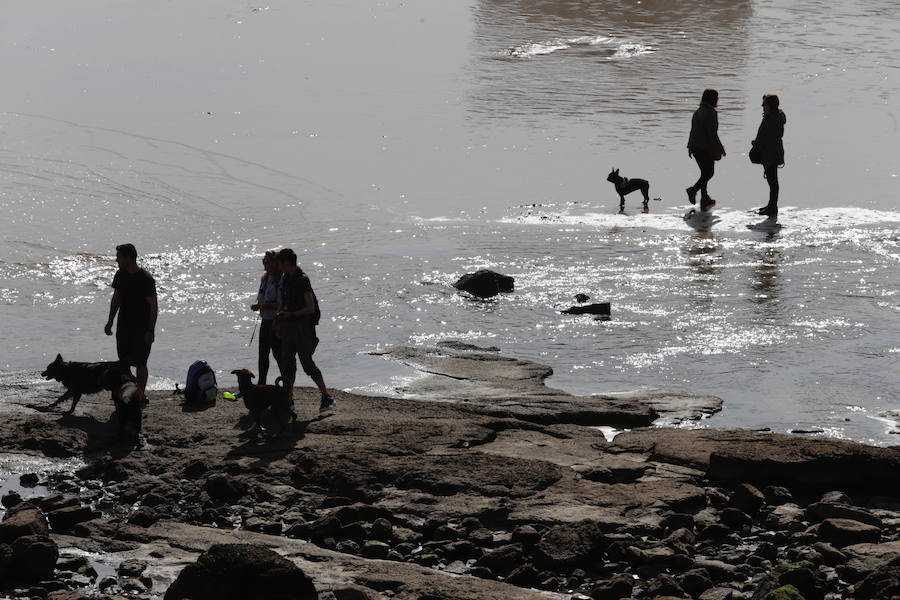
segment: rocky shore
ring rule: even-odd
[[[244,405],[225,401],[204,411],[184,411],[181,396],[152,391],[144,423],[145,446],[139,451],[118,446],[111,402],[83,402],[74,416],[32,411],[6,413],[0,427],[0,444],[6,451],[85,459],[85,468],[24,479],[25,493],[4,495],[6,513],[0,527],[0,597],[69,600],[88,598],[241,598],[402,599],[673,598],[778,600],[900,597],[900,511],[900,451],[843,441],[746,431],[652,426],[658,422],[679,423],[719,408],[716,399],[669,392],[625,397],[574,397],[542,385],[550,368],[458,344],[428,350],[396,349],[391,355],[431,374],[415,384],[424,395],[444,394],[444,402],[337,394],[338,411],[320,416],[312,389],[296,398],[301,417],[293,430],[272,441],[248,436]],[[609,442],[594,425],[631,428]],[[52,491],[30,497],[27,486],[38,483]]]

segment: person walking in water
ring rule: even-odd
[[[762,102],[763,116],[756,137],[752,143],[753,150],[759,158],[764,169],[764,176],[768,183],[769,189],[769,197],[768,204],[757,211],[761,215],[765,215],[771,218],[776,218],[778,214],[778,200],[779,194],[778,167],[784,164],[784,149],[782,140],[786,121],[786,114],[779,108],[780,101],[777,95],[769,94],[763,96]]]
[[[114,291],[110,304],[109,316],[103,332],[111,337],[114,318],[118,315],[116,331],[116,344],[119,361],[124,365],[136,367],[136,382],[142,393],[146,390],[148,375],[148,360],[152,345],[155,340],[155,329],[158,313],[157,292],[154,278],[146,271],[138,266],[136,248],[132,243],[126,243],[116,247],[116,261],[119,268],[115,275],[111,285]]]
[[[727,155],[718,135],[718,118],[716,108],[718,103],[719,93],[713,89],[705,89],[702,95],[700,105],[693,114],[688,144],[688,154],[695,159],[700,170],[700,176],[696,183],[686,189],[690,204],[696,204],[696,192],[701,191],[701,210],[706,211],[712,208],[716,201],[709,196],[707,188],[708,183],[714,174],[714,163]]]
[[[297,368],[296,363],[297,357],[303,370],[316,384],[321,394],[320,413],[336,408],[336,403],[329,394],[321,372],[313,360],[313,354],[319,342],[315,330],[320,314],[318,304],[308,277],[297,264],[297,256],[291,248],[285,248],[278,252],[277,258],[282,272],[281,285],[281,297],[277,314],[279,335],[281,339],[281,371],[286,381],[285,384],[292,401]]]
[[[279,281],[281,277],[281,272],[278,261],[276,260],[277,252],[269,249],[264,255],[262,260],[265,270],[262,276],[255,304],[251,305],[251,311],[259,311],[261,320],[259,338],[258,369],[259,376],[258,383],[264,386],[267,382],[267,376],[270,364],[269,357],[270,353],[275,358],[276,364],[280,363],[281,349],[281,342],[276,336],[273,328],[279,301]]]

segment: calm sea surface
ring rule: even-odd
[[[692,390],[724,397],[725,409],[703,425],[808,429],[879,444],[895,444],[885,412],[900,409],[900,208],[900,4],[893,0],[805,1],[664,0],[571,2],[530,0],[334,2],[276,1],[256,5],[228,0],[163,3],[88,0],[76,3],[27,2],[4,14],[0,31],[0,398],[37,374],[57,353],[78,360],[114,359],[114,341],[104,336],[115,244],[131,240],[157,280],[162,314],[150,365],[153,386],[170,387],[196,358],[209,361],[229,386],[233,367],[256,368],[251,304],[265,248],[296,248],[323,304],[318,361],[330,386],[375,393],[401,393],[412,372],[366,353],[380,347],[460,339],[554,366],[550,384],[579,394],[656,388]],[[706,86],[720,89],[720,134],[728,152],[709,188],[720,203],[708,232],[685,223],[685,188],[698,174],[685,149],[691,114]],[[748,230],[768,192],[760,169],[745,157],[760,118],[761,94],[779,93],[787,117],[780,231]],[[472,302],[448,287],[460,274],[486,266],[516,277],[517,292],[488,302]],[[651,181],[651,213],[640,215],[638,198],[629,197],[628,215],[616,215],[618,199],[605,177],[611,167]],[[578,291],[613,303],[612,321],[561,316]]]

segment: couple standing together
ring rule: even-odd
[[[714,174],[714,164],[727,154],[718,136],[718,120],[716,108],[718,103],[719,94],[716,90],[708,89],[703,92],[699,108],[694,112],[688,144],[688,154],[695,159],[700,170],[700,177],[695,184],[686,189],[690,204],[696,204],[697,191],[701,193],[700,204],[701,210],[706,211],[712,208],[717,202],[708,195],[707,184]],[[767,205],[757,210],[758,214],[773,218],[777,217],[778,211],[777,205],[779,192],[778,167],[784,164],[784,150],[782,140],[786,118],[784,112],[779,109],[779,97],[773,94],[763,95],[762,103],[763,115],[756,137],[752,143],[751,161],[761,163],[764,169],[764,175],[769,187],[769,199]]]
[[[292,401],[298,358],[303,371],[314,381],[321,393],[320,413],[336,408],[336,403],[328,392],[321,372],[313,360],[313,354],[319,342],[315,329],[320,317],[319,307],[308,277],[298,265],[296,253],[290,247],[279,251],[267,251],[263,258],[264,272],[261,279],[256,302],[250,307],[254,311],[259,311],[261,319],[258,362],[260,384],[266,384],[269,367],[269,354],[274,357],[285,380],[285,385]]]

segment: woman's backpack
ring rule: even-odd
[[[215,404],[218,393],[216,378],[214,372],[205,361],[199,360],[190,365],[187,375],[184,393],[186,402],[196,404]]]

